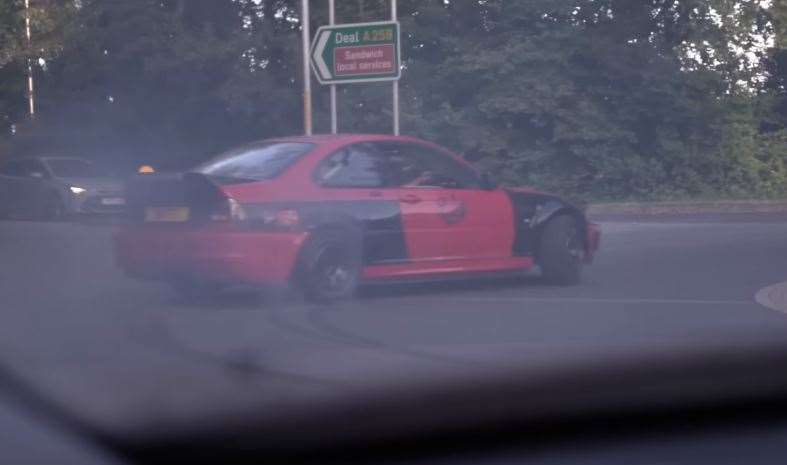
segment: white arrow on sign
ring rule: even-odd
[[[326,63],[323,56],[326,46],[331,35],[331,31],[323,30],[318,38],[312,51],[312,62],[316,67],[319,77],[324,81],[331,80],[333,76]]]

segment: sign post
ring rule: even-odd
[[[315,35],[311,51],[312,66],[318,79],[321,84],[341,84],[392,81],[397,81],[401,77],[400,61],[399,24],[395,22],[377,22],[372,23],[346,24],[320,27]]]
[[[309,65],[308,53],[309,49],[310,37],[309,0],[302,0],[301,6],[302,12],[301,18],[303,57],[303,72],[304,88],[303,93],[304,133],[309,136],[312,135],[312,107],[311,84],[311,75]]]
[[[337,99],[337,86],[333,83],[330,87],[330,101],[331,123],[331,134],[338,134],[338,122]],[[335,23],[335,0],[329,0],[329,25],[333,26]]]
[[[399,136],[400,134],[400,122],[399,99],[399,79],[393,81],[392,90],[392,103],[393,123],[394,135]],[[391,20],[395,22],[398,21],[397,0],[391,0]],[[397,68],[401,70],[400,63],[397,63]]]
[[[398,81],[401,76],[400,26],[397,20],[397,0],[391,0],[391,21],[335,25],[335,0],[329,0],[329,26],[319,27],[307,55],[319,83],[330,86],[331,95],[331,132],[336,135],[338,127],[336,85],[341,84],[348,84],[393,81],[393,131],[395,135],[400,135],[399,114],[399,90]],[[308,19],[308,0],[304,0],[304,17]],[[304,32],[304,41],[308,37]]]

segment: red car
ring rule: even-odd
[[[228,152],[182,175],[143,175],[130,182],[127,191],[130,223],[115,235],[117,262],[130,276],[167,281],[184,291],[212,290],[228,284],[280,285],[297,284],[313,300],[331,300],[350,296],[359,284],[373,281],[438,279],[451,276],[523,271],[539,265],[547,280],[568,285],[579,282],[582,265],[590,262],[599,245],[600,231],[579,209],[554,196],[529,189],[502,189],[459,157],[440,146],[414,138],[378,135],[342,135],[282,138],[252,143]]]

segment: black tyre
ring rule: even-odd
[[[351,298],[355,293],[359,284],[361,269],[361,247],[359,243],[351,238],[360,236],[350,231],[338,231],[331,231],[317,232],[305,247],[300,259],[296,278],[303,291],[306,298],[315,302],[329,302]]]
[[[538,262],[542,270],[543,276],[548,283],[559,285],[575,285],[580,282],[584,253],[584,245],[576,219],[567,215],[560,215],[549,221],[542,232],[538,254]]]

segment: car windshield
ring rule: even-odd
[[[55,177],[72,178],[89,178],[102,176],[102,174],[93,163],[83,160],[77,159],[68,159],[64,158],[60,159],[51,158],[46,160],[46,162]]]
[[[401,439],[446,434],[446,444],[463,445],[457,431],[496,436],[495,421],[530,437],[530,427],[585,420],[596,426],[655,410],[680,410],[676,397],[710,411],[730,399],[759,400],[787,393],[787,260],[787,0],[0,0],[0,464],[59,462],[5,458],[6,438],[24,429],[4,426],[6,404],[137,460],[137,451],[181,450],[146,462],[270,463],[202,453],[209,445],[222,452],[288,448],[319,456],[319,447],[345,449],[367,440],[397,448]],[[15,442],[36,450],[37,442],[23,438]]]
[[[233,182],[240,182],[259,181],[272,179],[279,175],[302,156],[312,150],[315,145],[307,143],[271,142],[255,144],[231,150],[197,167],[193,171],[206,175],[218,181]]]

